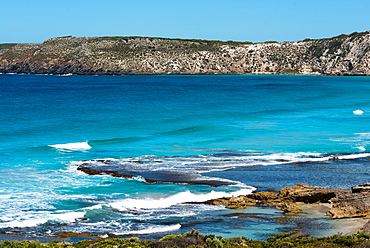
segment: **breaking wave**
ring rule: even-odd
[[[255,188],[251,187],[247,187],[230,193],[218,191],[211,191],[210,193],[202,194],[195,194],[188,191],[178,193],[168,197],[160,198],[156,199],[152,198],[138,199],[125,199],[110,203],[109,206],[116,209],[121,211],[142,209],[146,209],[167,208],[177,204],[194,202],[204,202],[208,200],[225,197],[229,197],[234,196],[251,194]]]
[[[284,164],[306,162],[317,162],[330,160],[334,158],[342,160],[369,157],[370,153],[315,153],[309,152],[287,153],[257,153],[248,152],[244,153],[224,153],[189,156],[166,156],[164,157],[148,155],[137,157],[118,159],[106,158],[108,159],[98,159],[72,162],[76,166],[82,165],[88,167],[98,168],[103,170],[106,169],[140,173],[151,172],[151,173],[163,171],[181,173],[189,175],[191,173],[198,174],[210,172],[228,170],[236,168],[254,166],[265,166],[277,164]],[[358,149],[363,150],[359,145]]]
[[[59,150],[68,151],[88,150],[92,148],[88,143],[89,142],[79,142],[75,143],[69,143],[61,144],[49,145],[49,147],[51,147],[55,148]]]
[[[32,227],[49,222],[68,223],[74,222],[75,221],[80,218],[84,218],[85,212],[83,211],[75,212],[67,211],[66,211],[58,213],[59,212],[50,213],[52,212],[45,212],[31,213],[33,212],[28,213],[23,216],[19,216],[14,220],[10,221],[0,222],[0,228],[15,228]]]
[[[161,226],[152,226],[145,229],[132,231],[122,232],[115,232],[112,234],[119,235],[139,235],[157,233],[164,232],[168,232],[177,230],[181,228],[182,226],[179,224],[173,224],[175,225]]]

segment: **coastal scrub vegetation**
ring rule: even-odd
[[[287,74],[358,75],[370,75],[369,71],[370,31],[359,33],[355,32],[349,35],[342,35],[325,39],[308,39],[298,42],[285,42],[267,41],[259,43],[236,41],[230,41],[150,37],[131,36],[77,37],[67,36],[48,39],[41,44],[0,44],[0,73],[50,74],[106,75],[124,75],[191,74],[241,74],[248,73]]]
[[[41,243],[37,241],[4,241],[0,243],[0,248],[89,248],[127,248],[131,247],[142,248],[146,247],[151,248],[163,248],[167,247],[186,248],[186,247],[193,248],[225,248],[244,247],[267,248],[272,247],[276,248],[291,247],[370,247],[370,233],[361,232],[351,235],[336,234],[328,237],[318,238],[310,238],[309,236],[296,232],[283,233],[268,238],[267,241],[259,241],[253,240],[243,237],[238,237],[225,239],[220,236],[210,235],[202,235],[197,231],[193,229],[192,231],[178,235],[168,235],[158,240],[141,240],[138,238],[121,239],[117,238],[90,240],[79,241],[75,243],[62,241],[54,241],[47,243]]]
[[[18,44],[16,43],[3,43],[5,44],[0,44],[0,50],[3,49],[10,49],[16,45]]]

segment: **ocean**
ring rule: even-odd
[[[246,209],[234,210],[198,203],[215,198],[250,193],[254,191],[275,190],[298,183],[306,183],[316,186],[348,188],[369,181],[370,133],[370,77],[293,76],[289,75],[170,75],[136,76],[20,75],[0,74],[0,239],[37,239],[45,241],[61,238],[61,232],[88,233],[101,237],[125,237],[156,238],[168,234],[182,233],[195,229],[204,234],[213,234],[225,237],[243,236],[264,241],[268,236],[287,231],[300,230],[315,236],[335,233],[341,222],[313,214],[303,214],[299,216],[286,216],[279,210],[272,207],[250,207]],[[93,175],[77,170],[81,166],[107,172]],[[113,170],[129,176],[125,178],[111,176]],[[328,160],[337,156],[339,160]],[[73,241],[80,238],[66,238]]]

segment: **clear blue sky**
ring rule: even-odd
[[[294,41],[309,38],[323,38],[335,36],[343,33],[348,34],[355,31],[360,32],[370,30],[370,0],[364,0],[229,0],[103,0],[1,0],[0,29],[0,43],[17,43],[25,42],[40,43],[49,38],[70,35],[78,37],[109,36],[148,36],[155,37],[227,40],[260,42],[273,40],[280,41]]]

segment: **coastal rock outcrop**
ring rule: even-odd
[[[370,233],[370,221],[368,221],[361,229],[362,232],[365,232]]]
[[[204,202],[204,203],[212,205],[223,205],[227,208],[234,209],[242,209],[247,207],[248,206],[252,206],[256,205],[256,201],[255,200],[245,196],[240,195],[242,196],[231,197],[227,197],[215,199]]]
[[[370,195],[366,193],[352,193],[350,194],[346,194],[340,195],[336,198],[331,199],[330,202],[332,205],[332,207],[328,213],[329,216],[333,218],[338,218],[359,217],[363,217],[370,216]]]
[[[351,187],[352,194],[353,193],[365,193],[370,194],[370,183],[367,183],[363,184]]]
[[[206,204],[219,205],[223,205],[229,208],[245,208],[252,205],[265,205],[274,206],[279,209],[283,210],[287,214],[297,214],[302,213],[302,209],[299,205],[306,204],[317,204],[330,203],[331,205],[330,211],[327,214],[332,218],[365,217],[370,217],[370,194],[367,190],[366,193],[357,193],[358,190],[365,190],[370,184],[366,184],[355,186],[351,189],[331,188],[317,187],[301,183],[294,186],[282,188],[279,193],[273,192],[258,192],[248,195],[233,197],[226,197],[207,201]]]
[[[366,183],[360,185],[352,186],[350,193],[341,194],[334,198],[329,200],[332,206],[330,210],[327,214],[333,218],[363,217],[370,216],[370,183]]]
[[[279,204],[275,207],[277,208],[283,211],[284,211],[285,214],[299,214],[303,212],[302,208],[300,207],[295,203],[283,203]]]
[[[99,75],[163,74],[294,74],[349,75],[370,75],[370,31],[360,33],[353,33],[349,35],[340,35],[332,38],[322,39],[306,39],[302,41],[280,43],[276,42],[255,43],[247,42],[230,42],[189,39],[175,39],[140,37],[62,37],[49,39],[40,44],[0,44],[0,73],[62,74]]]
[[[306,184],[300,183],[292,187],[288,187],[282,188],[279,192],[279,198],[283,198],[287,201],[295,202],[310,203],[328,203],[330,199],[337,197],[340,195],[352,192],[348,189],[332,188],[317,187]]]

